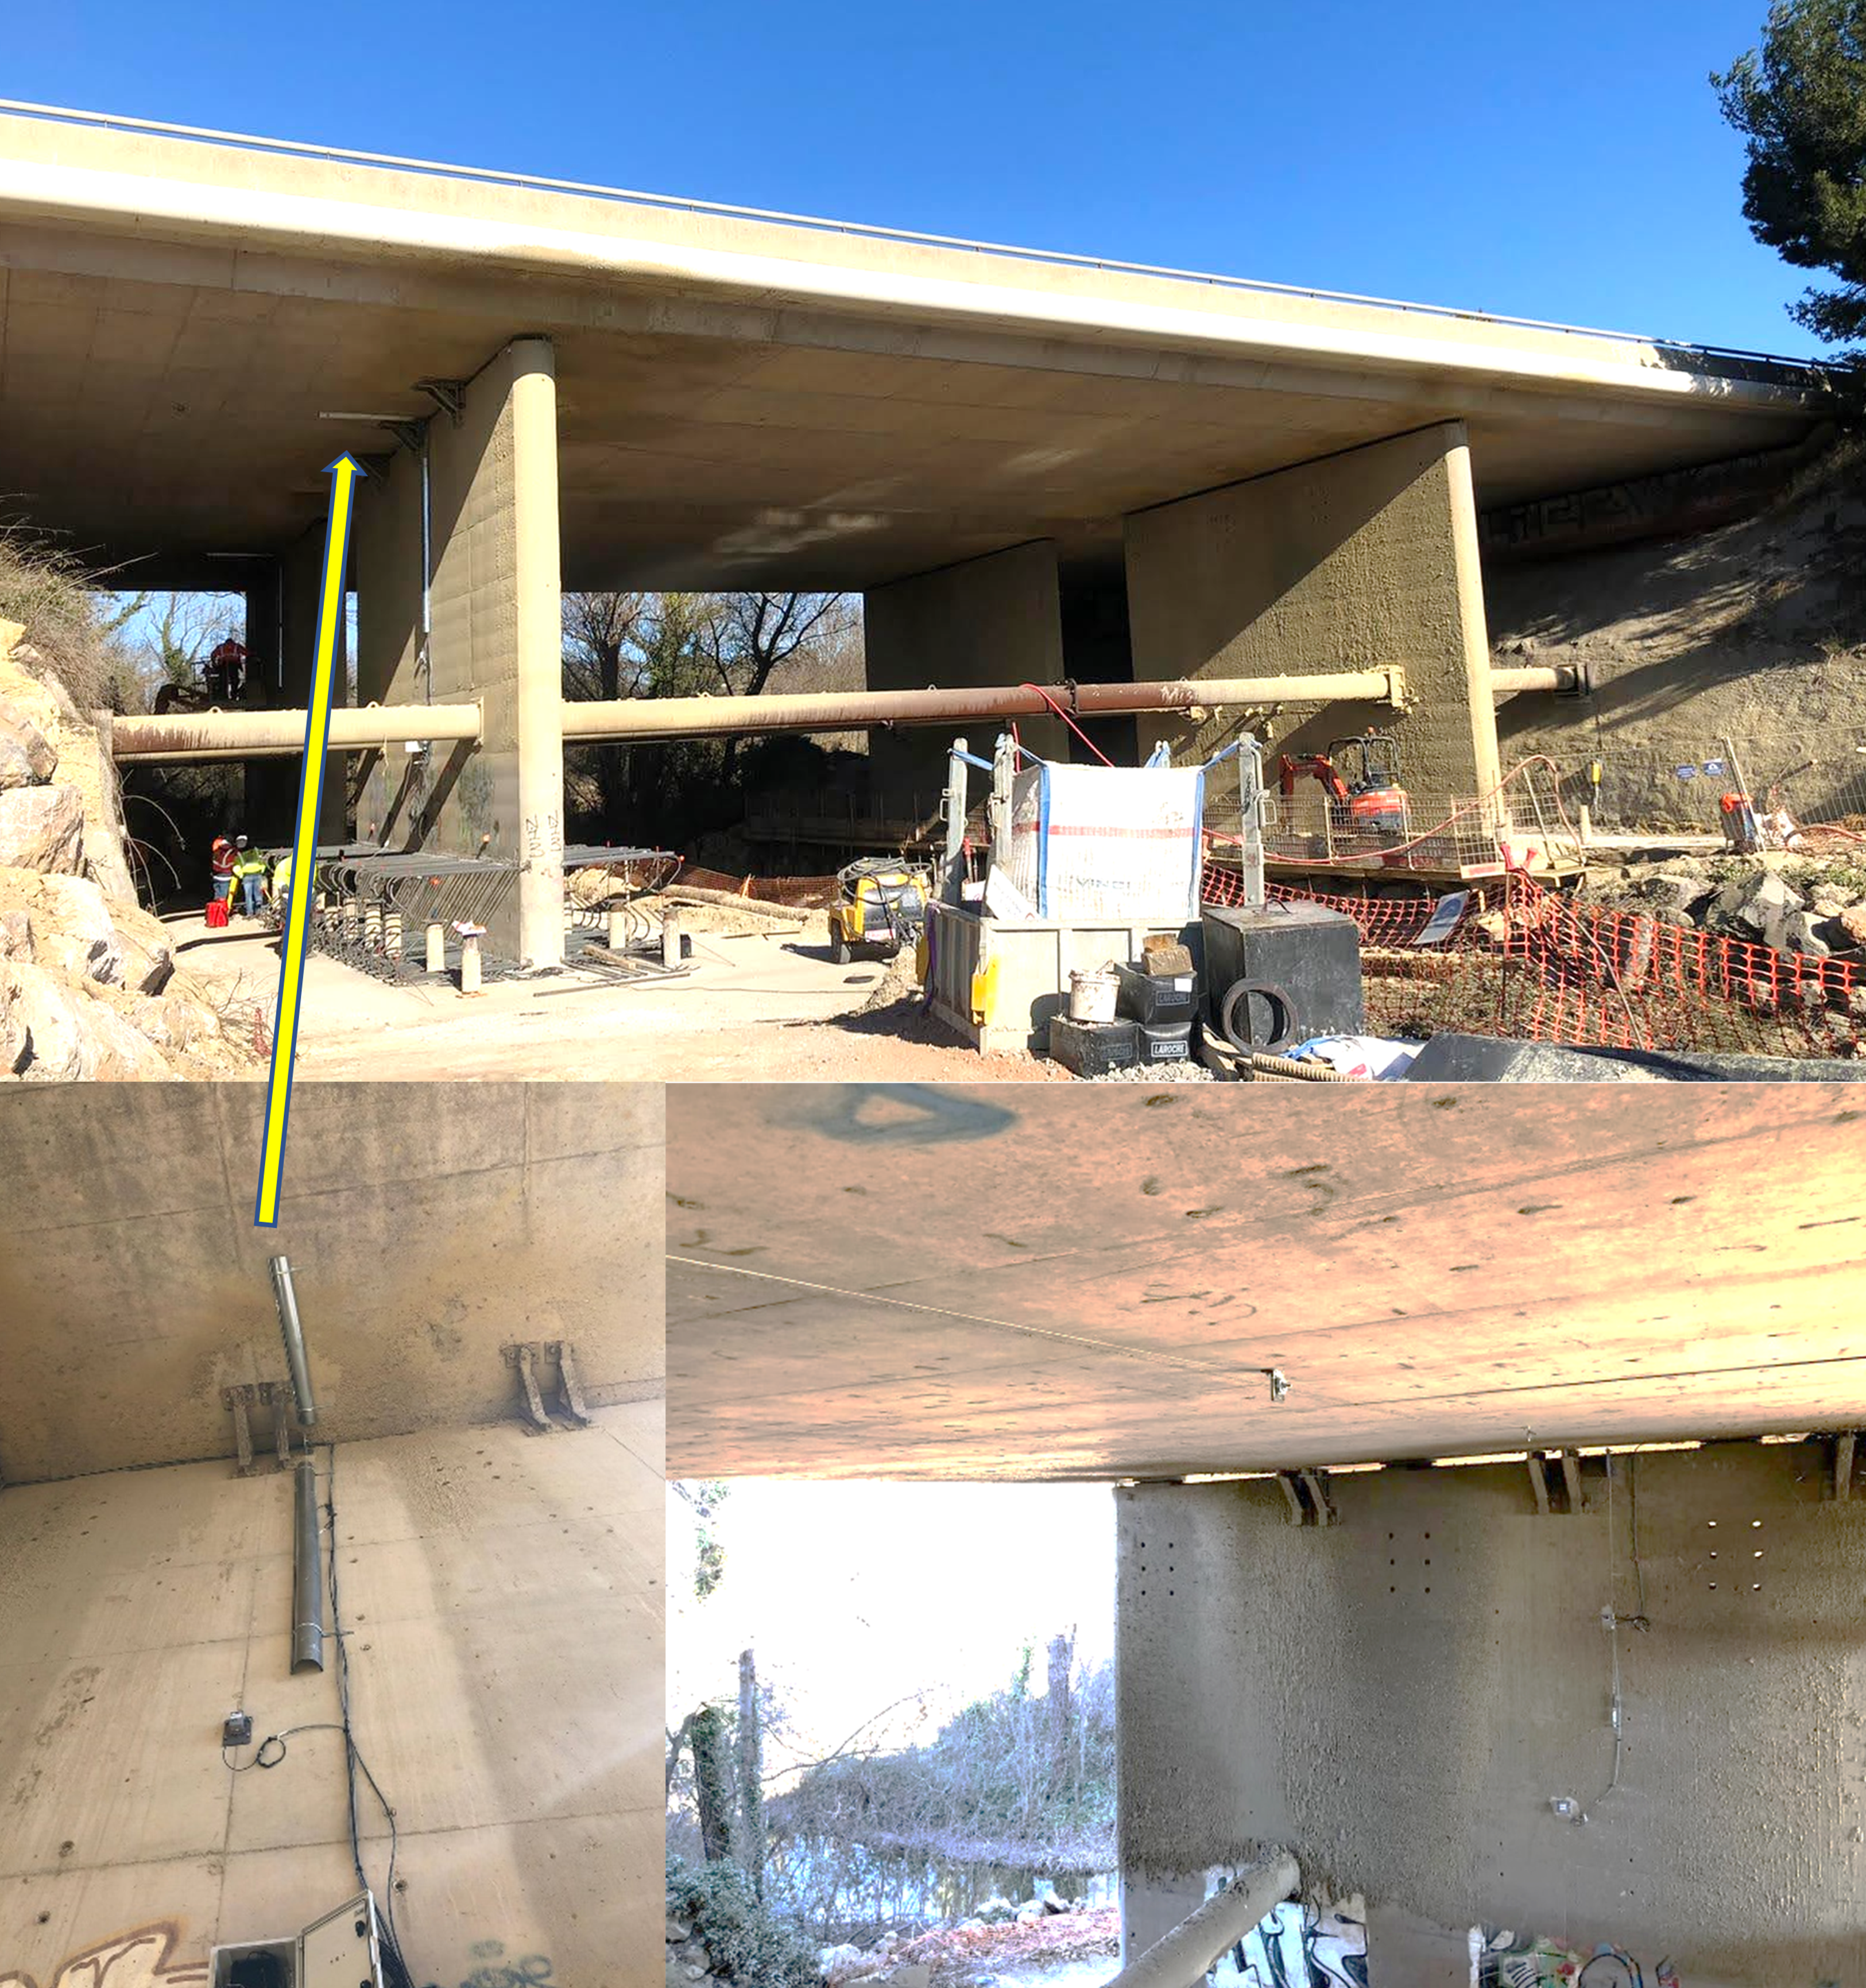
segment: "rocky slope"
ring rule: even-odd
[[[56,675],[25,641],[20,624],[0,620],[0,1078],[148,1080],[254,1075],[264,1063],[263,1017],[253,1008],[231,1009],[177,966],[164,926],[139,905],[130,869],[113,768],[96,729],[78,710]]]
[[[1486,570],[1486,605],[1496,661],[1587,664],[1597,688],[1591,698],[1572,702],[1524,693],[1502,701],[1497,714],[1504,763],[1547,753],[1560,769],[1569,803],[1593,803],[1597,824],[1717,830],[1717,796],[1734,776],[1681,777],[1679,771],[1722,759],[1727,739],[1759,801],[1779,782],[1782,800],[1803,821],[1843,821],[1866,805],[1866,438],[1848,438],[1803,468],[1756,515],[1693,536]],[[1602,771],[1598,795],[1591,793],[1586,769],[1597,760]]]

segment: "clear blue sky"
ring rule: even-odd
[[[1766,0],[1314,0],[1290,6],[1229,0],[1179,5],[933,0],[933,4],[631,4],[346,0],[284,9],[209,0],[68,0],[10,9],[0,90],[20,98],[946,233],[1790,353],[1811,349],[1783,309],[1803,281],[1751,240],[1740,213],[1741,143],[1722,123],[1706,76],[1756,40]]]

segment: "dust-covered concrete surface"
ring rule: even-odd
[[[1616,1459],[1611,1507],[1603,1465],[1586,1463],[1584,1511],[1538,1516],[1523,1466],[1394,1472],[1333,1480],[1337,1526],[1294,1528],[1275,1483],[1144,1487],[1118,1493],[1121,1803],[1124,1868],[1171,1874],[1246,1858],[1260,1843],[1290,1846],[1317,1892],[1357,1891],[1454,1929],[1485,1922],[1555,1937],[1586,1953],[1602,1941],[1675,1962],[1682,1979],[1777,1988],[1866,1978],[1860,1783],[1866,1654],[1855,1631],[1866,1506],[1831,1499],[1827,1445],[1743,1445]],[[1617,1769],[1612,1717],[1616,1644],[1624,1733]],[[1577,1825],[1553,1811],[1552,1797],[1574,1798],[1587,1819]]]
[[[1617,1087],[1266,1086],[674,1086],[668,1094],[668,1383],[678,1473],[1041,1478],[1142,1476],[1410,1457],[1557,1443],[1851,1425],[1866,1415],[1858,1323],[1866,1280],[1866,1124],[1848,1087],[1652,1086],[1632,1111]],[[1274,1368],[1291,1384],[1279,1402],[1266,1376]]]
[[[7,1221],[0,1239],[0,1476],[12,1483],[133,1465],[232,1455],[234,1434],[223,1388],[286,1376],[266,1260],[280,1253],[292,1261],[322,1435],[337,1442],[499,1418],[515,1410],[519,1384],[502,1348],[519,1341],[570,1341],[592,1399],[616,1401],[659,1392],[664,1367],[658,1207],[663,1166],[662,1096],[651,1086],[300,1087],[293,1096],[278,1226],[253,1226],[265,1100],[259,1086],[205,1085],[139,1089],[73,1085],[15,1090],[0,1098],[0,1177],[8,1182]]]
[[[356,1746],[396,1813],[394,1866],[383,1813],[360,1783],[361,1857],[417,1981],[524,1980],[576,1988],[657,1988],[663,1831],[658,1719],[663,1664],[661,1402],[598,1409],[592,1429],[533,1438],[512,1424],[344,1443],[316,1452],[320,1504],[331,1504]],[[12,1983],[137,1983],[140,1988],[202,1988],[211,1945],[287,1937],[355,1896],[333,1636],[322,1675],[291,1670],[292,1479],[271,1470],[242,1480],[224,1462],[202,1462],[0,1490],[0,1979]],[[251,1713],[255,1739],[289,1734],[272,1771],[252,1771],[258,1747],[219,1751],[220,1722],[237,1707]]]

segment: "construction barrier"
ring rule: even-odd
[[[1858,962],[1797,954],[1566,898],[1513,870],[1496,884],[1475,887],[1449,937],[1430,930],[1438,901],[1428,896],[1334,895],[1272,884],[1272,898],[1305,898],[1348,915],[1361,928],[1368,1030],[1388,1036],[1423,1039],[1442,1031],[1523,1039],[1572,1046],[1750,1053],[1806,1059],[1866,1054],[1866,969]],[[1201,891],[1205,903],[1235,905],[1243,894],[1238,871],[1207,860]]]

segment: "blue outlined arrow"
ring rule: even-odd
[[[315,664],[307,718],[306,743],[290,872],[289,894],[282,947],[280,980],[255,1219],[256,1226],[276,1226],[299,1014],[321,792],[326,757],[338,636],[345,600],[344,585],[355,481],[368,473],[346,452],[326,467],[333,481],[323,566]]]

